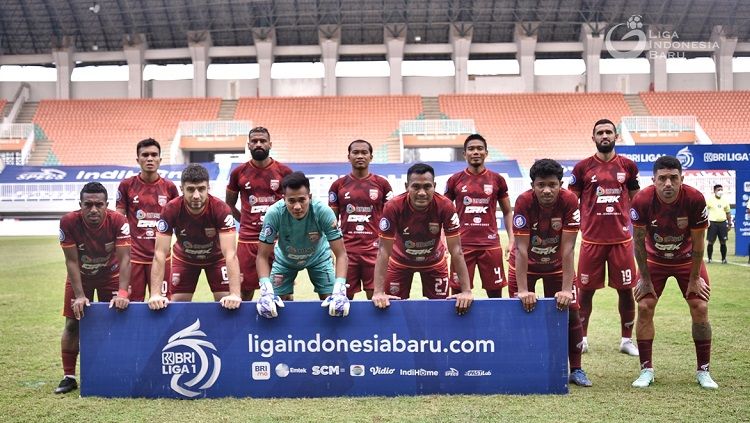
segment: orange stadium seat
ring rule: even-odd
[[[385,148],[387,139],[397,136],[400,120],[417,118],[422,109],[421,98],[417,96],[338,96],[340,97],[250,98],[241,98],[237,105],[235,120],[250,120],[256,125],[267,127],[272,135],[274,157],[287,162],[320,162],[345,161],[347,145],[355,139],[365,139],[371,143],[376,153]]]
[[[594,153],[594,148],[591,138],[592,124],[602,118],[607,118],[619,125],[620,117],[632,114],[622,94],[617,93],[586,94],[549,94],[443,95],[439,97],[440,109],[452,119],[474,119],[476,128],[488,141],[489,147],[495,151],[499,151],[502,156],[493,159],[516,159],[524,167],[530,167],[535,159],[546,157],[557,159],[581,159]]]
[[[649,110],[650,114],[655,116],[686,115],[696,116],[699,123],[714,143],[722,144],[747,143],[750,139],[750,91],[710,92],[644,92],[639,95]]]
[[[164,160],[163,164],[168,164],[170,147],[180,121],[193,120],[216,120],[219,111],[221,100],[217,98],[209,99],[145,99],[123,100],[42,100],[32,121],[40,126],[52,142],[52,149],[61,164],[68,165],[102,164],[135,165],[135,145],[139,140],[150,137],[154,138],[161,143]]]

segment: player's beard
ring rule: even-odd
[[[602,145],[598,143],[596,145],[597,151],[605,154],[609,153],[613,151],[615,146],[615,142],[613,141],[608,145]]]
[[[251,155],[254,160],[258,161],[262,161],[268,158],[270,152],[271,151],[260,148],[256,149],[251,150]]]

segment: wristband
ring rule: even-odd
[[[270,277],[260,277],[259,280],[259,284],[264,284],[268,283],[270,284],[271,282]]]
[[[343,277],[336,277],[335,280],[335,284],[346,284],[347,279]]]
[[[129,294],[128,290],[123,289],[119,289],[116,295],[122,298],[129,298]]]

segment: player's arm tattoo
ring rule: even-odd
[[[642,279],[646,279],[650,281],[650,273],[647,264],[647,255],[645,242],[646,232],[646,228],[644,227],[634,226],[634,245],[635,257]]]
[[[694,340],[711,340],[712,336],[712,331],[711,327],[710,322],[701,322],[697,323],[692,323],[692,335]]]

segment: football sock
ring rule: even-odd
[[[641,369],[653,368],[652,355],[652,349],[653,339],[645,339],[647,340],[638,339],[637,344],[639,352],[639,356]]]
[[[636,309],[632,291],[631,289],[618,290],[619,299],[618,304],[618,309],[621,319],[621,336],[624,338],[632,338],[633,329],[635,321],[635,317]]]

